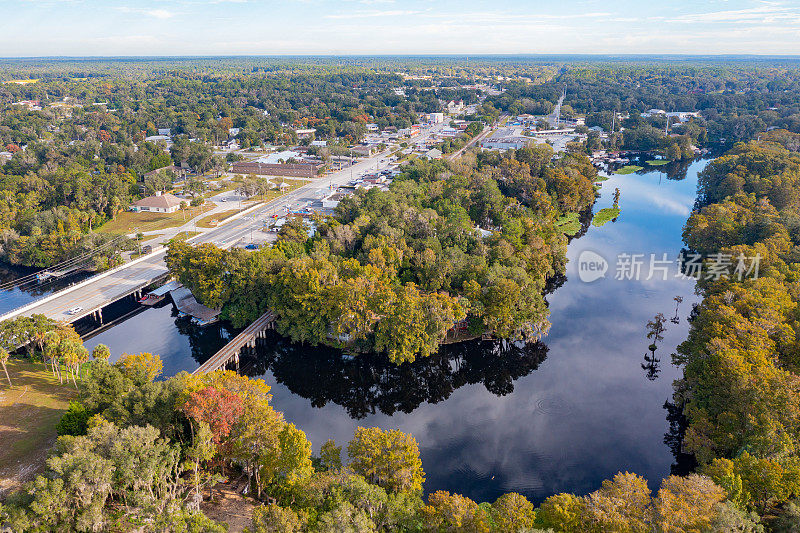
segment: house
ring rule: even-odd
[[[375,132],[379,131],[379,128],[377,124],[373,123],[367,123],[366,126],[367,131],[371,132]]]
[[[171,165],[150,171],[143,175],[143,178],[152,177],[162,172],[174,172],[176,179],[184,179],[188,168],[184,161],[181,166]]]
[[[434,148],[428,151],[422,156],[428,159],[439,159],[442,157],[443,153],[438,149]]]
[[[0,164],[4,164],[10,160],[12,159],[13,155],[11,152],[6,151],[2,151],[1,153],[0,151]]]
[[[229,128],[228,132],[229,136],[234,137],[236,137],[240,132],[241,131],[240,128],[234,128]]]
[[[133,203],[132,208],[133,212],[149,212],[172,213],[178,210],[183,201],[172,194],[157,191],[155,195],[144,198]]]
[[[299,139],[300,138],[308,137],[312,135],[316,132],[316,128],[306,128],[304,129],[296,129],[295,132]]]
[[[368,157],[374,154],[376,150],[375,146],[361,145],[357,145],[350,148],[350,151],[360,156]]]
[[[456,101],[450,101],[447,105],[447,110],[449,114],[453,115],[457,115],[463,112],[465,108],[463,100]]]
[[[169,128],[160,128],[158,129],[157,130],[157,134],[161,136],[171,137],[171,129]]]
[[[321,147],[323,147],[327,146],[327,141],[325,140],[313,140],[315,141],[311,141],[310,146]]]
[[[153,136],[149,136],[145,138],[145,141],[155,143],[162,141],[170,145],[172,144],[171,138],[169,136],[163,135],[155,135]]]

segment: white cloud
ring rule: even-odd
[[[787,7],[774,3],[765,3],[760,6],[746,9],[714,11],[703,13],[696,13],[681,15],[670,20],[671,22],[688,23],[766,23],[782,21],[800,23],[800,10],[795,7]]]
[[[134,8],[126,6],[116,8],[120,11],[124,13],[129,13],[142,14],[163,20],[171,18],[176,14],[165,9],[158,8],[152,9]]]
[[[330,19],[353,19],[366,18],[385,17],[402,16],[417,15],[423,13],[423,11],[393,10],[385,10],[383,11],[366,11],[343,14],[335,14],[327,15],[323,18]]]

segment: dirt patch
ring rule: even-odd
[[[252,525],[252,517],[253,511],[259,504],[252,499],[242,495],[237,491],[233,489],[230,483],[218,485],[211,489],[209,498],[201,504],[201,509],[206,516],[218,522],[227,523],[230,533],[237,533]]]

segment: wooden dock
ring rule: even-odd
[[[238,370],[239,362],[239,356],[242,348],[246,346],[254,347],[257,338],[263,337],[266,330],[274,328],[276,317],[270,310],[260,317],[233,339],[224,347],[204,363],[192,373],[206,373],[226,368],[224,367],[233,362]]]

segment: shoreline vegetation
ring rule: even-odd
[[[252,532],[409,531],[413,532],[462,531],[477,533],[507,533],[511,531],[556,531],[565,533],[619,531],[708,531],[726,533],[739,526],[750,527],[742,531],[760,531],[757,516],[738,509],[736,500],[726,500],[726,490],[704,475],[668,476],[654,495],[644,479],[632,473],[619,473],[589,495],[558,494],[549,497],[537,508],[520,493],[506,493],[492,503],[482,503],[438,489],[423,497],[425,474],[415,438],[397,430],[358,427],[346,448],[328,439],[315,455],[305,433],[272,408],[269,385],[227,370],[192,376],[186,372],[158,381],[163,365],[156,354],[124,354],[115,364],[108,364],[109,350],[100,344],[91,354],[76,357],[82,369],[60,386],[78,393],[57,425],[59,437],[49,455],[44,472],[0,505],[0,522],[14,531],[126,531],[145,523],[147,530],[223,532],[226,526],[207,517],[216,505],[202,496],[222,487],[247,487],[247,496],[237,498],[252,514]],[[40,350],[37,342],[29,351],[30,365],[41,365],[42,356],[70,363],[81,350],[56,336],[45,335]],[[3,326],[32,337],[48,324],[18,320]]]
[[[206,306],[222,309],[222,316],[240,328],[270,309],[278,316],[278,331],[295,341],[383,352],[396,364],[433,354],[453,327],[465,337],[488,333],[503,339],[535,340],[550,327],[543,295],[547,279],[565,272],[567,236],[579,231],[578,213],[592,206],[596,197],[593,182],[598,173],[584,154],[568,154],[553,161],[551,147],[542,145],[504,153],[467,154],[456,162],[418,160],[407,167],[387,191],[359,191],[340,202],[333,217],[315,219],[313,231],[301,217],[292,218],[280,231],[275,246],[251,253],[239,250],[221,250],[210,244],[192,247],[177,242],[170,246],[167,262],[171,272]]]
[[[731,257],[733,270],[740,257],[760,257],[758,273],[746,272],[717,280],[701,279],[697,285],[703,300],[693,314],[688,339],[680,345],[672,360],[684,369],[683,378],[675,383],[674,401],[681,407],[688,425],[683,441],[683,451],[694,455],[699,464],[698,471],[704,473],[726,490],[727,497],[740,509],[755,512],[773,521],[798,524],[800,487],[800,340],[800,324],[798,320],[800,265],[800,136],[782,129],[763,134],[759,142],[742,143],[714,161],[699,175],[699,208],[688,218],[683,237],[689,249],[710,257]]]

